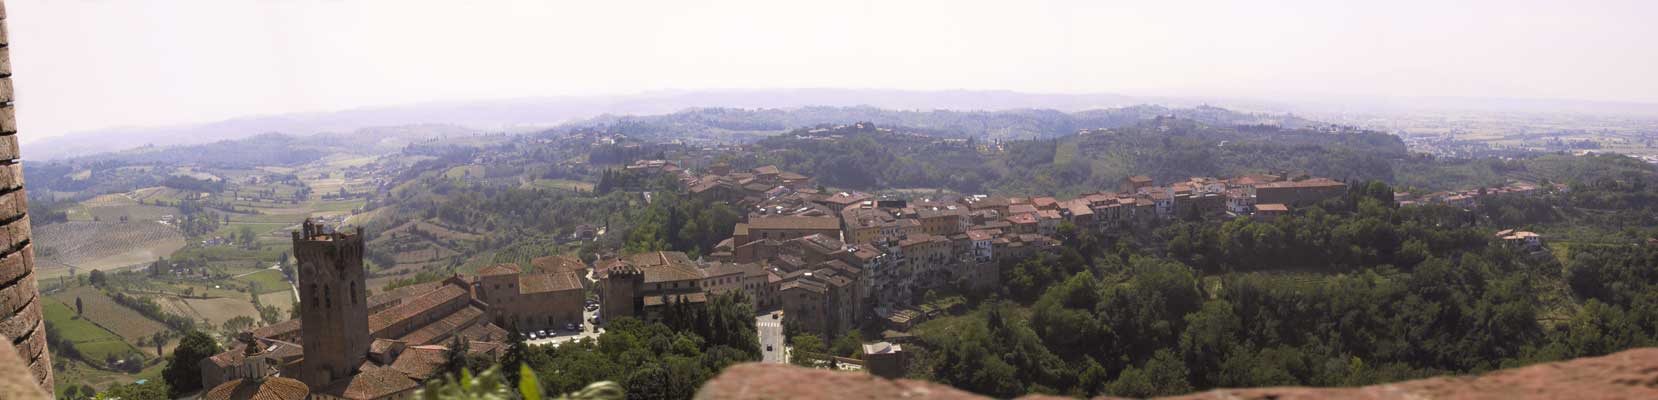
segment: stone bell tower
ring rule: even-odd
[[[363,261],[364,245],[361,228],[351,233],[335,232],[306,219],[300,232],[293,232],[293,253],[296,259],[301,313],[303,358],[301,381],[313,388],[322,388],[354,374],[367,357],[370,342]]]
[[[24,366],[33,373],[35,382],[48,391],[52,390],[54,383],[41,312],[41,298],[38,293],[34,271],[30,223],[27,214],[28,208],[18,144],[8,37],[4,4],[0,1],[0,340],[8,340],[17,351]]]

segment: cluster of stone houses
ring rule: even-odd
[[[747,211],[746,221],[735,225],[732,235],[702,259],[692,260],[683,253],[659,252],[618,258],[596,265],[606,316],[651,315],[674,302],[703,302],[712,293],[739,290],[747,292],[758,309],[781,309],[792,324],[830,336],[876,316],[891,320],[909,312],[927,290],[949,287],[994,288],[999,284],[1001,260],[1022,258],[1061,245],[1055,237],[1062,223],[1105,233],[1184,216],[1257,216],[1267,218],[1346,193],[1347,184],[1324,178],[1285,179],[1274,175],[1251,175],[1230,179],[1194,178],[1161,186],[1144,175],[1125,179],[1117,190],[1092,193],[1065,200],[1048,197],[967,196],[914,200],[887,199],[864,193],[819,191],[810,178],[768,166],[736,172],[718,163],[703,175],[684,174],[690,196],[740,205]]]
[[[770,165],[758,167],[748,171],[735,171],[726,163],[714,163],[707,169],[707,173],[702,175],[680,174],[689,194],[693,198],[711,201],[719,201],[736,204],[756,204],[767,199],[783,196],[797,190],[810,189],[815,185],[812,179],[797,173],[781,171],[778,167]]]

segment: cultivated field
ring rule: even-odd
[[[208,299],[186,299],[170,296],[157,298],[158,303],[168,312],[198,320],[206,320],[215,325],[222,323],[227,320],[239,316],[257,316],[258,314],[248,297],[227,297]]]
[[[110,356],[120,357],[132,353],[137,353],[138,350],[114,333],[93,323],[88,319],[76,315],[72,305],[66,305],[54,299],[43,302],[45,320],[52,324],[59,339],[74,343],[75,348],[87,361],[100,363]]]
[[[98,289],[83,286],[52,294],[50,297],[72,308],[77,298],[81,299],[83,306],[83,317],[107,329],[130,342],[140,338],[150,338],[157,332],[168,330],[165,325],[145,317],[133,310],[117,303]]]
[[[77,207],[68,210],[68,219],[86,221],[97,220],[109,222],[119,221],[121,217],[126,217],[132,221],[148,220],[153,221],[161,219],[165,215],[176,214],[176,209],[171,207],[141,204],[138,199],[142,197],[135,194],[110,194],[92,198],[84,201]]]
[[[180,231],[172,226],[149,220],[130,220],[125,223],[104,220],[99,222],[83,221],[74,221],[35,227],[34,238],[38,258],[37,265],[43,279],[66,275],[70,266],[78,268],[79,273],[86,273],[93,269],[107,270],[152,262],[161,257],[167,256],[185,246],[185,239]]]
[[[587,191],[592,191],[595,186],[591,183],[573,180],[559,179],[537,179],[527,183],[526,187],[556,190]]]

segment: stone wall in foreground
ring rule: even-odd
[[[41,305],[34,272],[27,204],[18,145],[8,36],[4,4],[0,1],[0,337],[7,338],[40,386],[50,390],[54,383],[41,314]]]
[[[1477,376],[1441,377],[1354,388],[1301,388],[1295,387],[1216,390],[1166,398],[1176,400],[1224,399],[1233,400],[1300,400],[1323,399],[1399,400],[1442,399],[1462,400],[1485,399],[1658,399],[1658,347],[1626,351],[1606,356],[1543,364],[1493,372]],[[862,373],[833,371],[767,364],[749,363],[730,367],[699,390],[695,399],[984,399],[987,398],[939,384],[904,379],[889,380]],[[1028,395],[1027,399],[1043,398]]]

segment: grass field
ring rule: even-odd
[[[562,179],[552,180],[554,179],[537,179],[529,182],[528,186],[535,188],[555,190],[592,191],[595,186],[591,183]]]
[[[236,279],[246,282],[258,283],[258,291],[262,294],[276,292],[287,292],[289,289],[289,284],[285,279],[281,272],[276,270],[262,270]]]
[[[54,300],[44,302],[44,316],[47,322],[52,324],[59,338],[73,343],[75,348],[85,359],[100,362],[112,355],[117,357],[140,352],[116,334],[76,314],[72,306]]]
[[[165,325],[145,317],[133,310],[117,303],[102,292],[92,287],[77,287],[50,295],[53,299],[72,307],[77,298],[81,299],[85,318],[107,329],[130,342],[140,338],[148,338],[158,332],[169,330]]]
[[[165,368],[166,362],[157,362],[147,367],[137,374],[129,374],[98,369],[79,362],[65,362],[63,368],[55,370],[54,377],[58,383],[56,387],[56,394],[61,395],[71,384],[89,386],[97,390],[101,391],[117,385],[134,383],[140,379],[158,382],[162,379],[161,372]]]
[[[454,167],[446,171],[444,175],[451,179],[460,179],[464,178],[473,179],[482,179],[484,176],[484,166],[472,165]]]
[[[293,304],[293,295],[290,287],[284,287],[281,291],[266,293],[259,296],[262,305],[271,307],[275,307],[281,311],[282,315],[287,315],[292,308]]]

